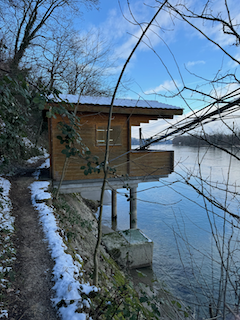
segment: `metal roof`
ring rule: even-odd
[[[62,100],[71,103],[75,104],[78,103],[84,105],[91,105],[110,106],[112,97],[101,97],[83,96],[67,94],[61,94],[60,93],[59,98],[54,98],[52,94],[49,98],[54,100],[58,102]],[[159,109],[182,109],[182,108],[162,103],[157,101],[149,100],[144,100],[124,99],[115,99],[114,102],[114,106],[119,107],[131,107]]]

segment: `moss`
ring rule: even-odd
[[[114,261],[116,258],[116,260],[120,258],[121,254],[121,251],[117,248],[115,248],[111,250],[110,249],[109,254],[113,257]]]
[[[110,257],[108,257],[104,255],[102,255],[104,259],[107,263],[108,264],[110,269],[112,270],[113,276],[111,280],[112,282],[112,279],[119,285],[123,285],[126,281],[126,277],[123,272],[119,269],[119,267],[115,261]]]

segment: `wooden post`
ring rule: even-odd
[[[130,175],[130,154],[129,152],[131,148],[131,130],[130,115],[127,120],[127,152],[128,150],[127,155],[127,174]]]
[[[114,189],[112,189],[112,229],[115,230],[116,230],[117,224],[117,191]]]
[[[136,229],[137,227],[137,187],[132,187],[134,188],[130,188],[130,229]]]
[[[142,129],[140,126],[139,131],[139,144],[141,148],[143,144],[142,141]]]

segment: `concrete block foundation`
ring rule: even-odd
[[[153,242],[147,236],[143,234],[141,230],[137,229],[131,229],[123,231],[118,231],[103,235],[102,239],[109,253],[114,260],[120,265],[131,269],[145,267],[152,265],[153,247]]]

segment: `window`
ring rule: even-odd
[[[121,145],[121,127],[119,126],[115,126],[110,129],[110,138],[109,143],[111,146],[116,145]],[[99,146],[105,146],[106,144],[106,135],[107,127],[105,126],[99,126],[97,127],[96,128],[96,145]]]

